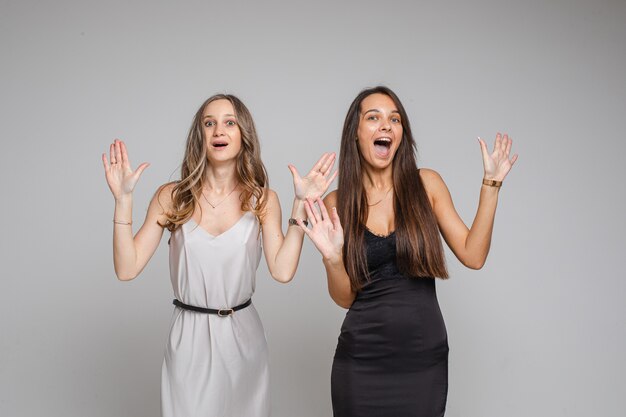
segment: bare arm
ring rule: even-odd
[[[356,296],[356,292],[352,288],[350,279],[346,271],[343,261],[343,231],[336,209],[336,192],[332,191],[324,200],[318,199],[319,211],[314,205],[314,201],[308,200],[305,207],[312,229],[306,228],[303,223],[299,222],[300,226],[310,238],[322,255],[327,276],[328,290],[331,297],[336,304],[344,308],[350,308]],[[327,210],[326,205],[331,206],[331,215]]]
[[[267,197],[266,213],[263,219],[263,244],[266,261],[271,275],[276,280],[283,283],[289,282],[295,274],[298,265],[302,247],[304,233],[296,227],[288,227],[286,235],[283,235],[282,226],[282,217],[279,199],[274,191],[269,190]],[[304,218],[305,214],[302,200],[294,199],[292,214],[292,218]]]
[[[442,178],[435,171],[427,169],[421,169],[420,174],[430,201],[441,232],[444,239],[455,255],[465,266],[474,269],[482,268],[489,252],[498,198],[499,188],[485,185],[481,185],[479,203],[476,215],[470,229],[465,225],[455,209],[449,191]],[[485,143],[480,139],[481,148],[485,170],[485,179],[503,181],[517,159],[517,154],[510,160],[509,155],[512,142],[505,134],[503,138],[498,133],[494,152],[490,155],[487,151]]]
[[[133,238],[131,226],[114,224],[113,243],[114,266],[117,277],[124,281],[132,280],[139,275],[153,255],[159,245],[164,229],[158,223],[164,224],[165,218],[162,204],[166,194],[168,200],[172,185],[167,185],[158,189],[150,203],[143,225]],[[128,219],[132,219],[132,195],[123,201],[116,200],[115,211],[116,218],[121,217]]]
[[[267,199],[266,212],[263,218],[263,243],[266,261],[272,277],[279,282],[288,283],[294,276],[298,265],[302,247],[304,233],[300,227],[294,226],[288,227],[286,235],[283,236],[281,207],[278,197],[274,191],[269,190],[266,197]],[[304,203],[305,197],[317,198],[324,194],[336,176],[337,172],[331,173],[335,160],[335,153],[325,153],[305,177],[300,177],[295,167],[289,166],[294,178],[295,196],[290,218],[302,219],[306,218]]]
[[[149,164],[141,164],[134,172],[131,168],[125,145],[117,139],[111,146],[110,154],[111,164],[104,153],[102,157],[107,182],[115,198],[115,206],[113,230],[113,254],[115,273],[120,280],[126,281],[135,278],[143,269],[157,248],[163,233],[163,229],[158,223],[164,220],[164,203],[167,207],[172,185],[167,185],[159,189],[151,201],[144,223],[137,234],[133,236],[132,227],[132,206],[133,202],[132,193],[141,173]]]

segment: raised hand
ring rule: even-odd
[[[117,139],[110,146],[110,164],[105,153],[102,154],[102,160],[104,167],[106,180],[113,195],[116,200],[129,195],[132,193],[138,180],[145,168],[149,167],[149,163],[143,163],[137,167],[137,169],[133,171],[129,160],[125,144],[121,141]]]
[[[333,262],[337,261],[342,259],[342,251],[344,240],[343,230],[341,225],[340,220],[335,208],[332,209],[332,216],[330,216],[321,198],[318,197],[316,201],[319,207],[319,211],[315,206],[315,202],[308,198],[305,203],[305,209],[307,214],[308,220],[312,227],[310,229],[305,226],[300,218],[296,220],[305,233],[311,240],[324,258]]]
[[[315,200],[322,196],[336,177],[338,172],[331,173],[333,167],[336,159],[336,153],[324,153],[308,174],[304,177],[300,176],[294,165],[288,165],[293,177],[295,196],[300,200],[310,199]]]
[[[507,134],[501,135],[499,132],[496,136],[493,152],[489,154],[486,143],[480,138],[478,138],[480,145],[483,158],[484,172],[484,178],[492,180],[503,181],[506,176],[518,158],[517,153],[511,158],[509,158],[510,152],[512,145],[512,139],[509,138]]]

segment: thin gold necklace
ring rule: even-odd
[[[392,189],[394,188],[392,187],[394,186],[390,187],[382,198],[376,202],[372,204],[369,204],[368,202],[368,206],[374,206],[378,204],[384,200]]]
[[[238,185],[238,183],[228,194],[226,197],[216,204],[212,204],[208,199],[204,193],[204,189],[202,192],[202,195],[207,203],[214,209],[228,199],[229,196],[237,189]]]

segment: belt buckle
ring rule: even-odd
[[[219,309],[217,313],[218,316],[221,317],[227,317],[233,314],[234,312],[235,311],[231,308],[229,309]]]

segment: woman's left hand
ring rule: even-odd
[[[337,175],[337,171],[331,174],[336,158],[336,154],[334,153],[324,153],[322,156],[305,177],[301,177],[295,167],[290,164],[288,166],[293,176],[294,188],[296,198],[303,201],[307,199],[315,200],[321,197],[327,190],[330,185]]]
[[[490,155],[486,143],[480,138],[478,138],[482,152],[484,168],[484,178],[490,180],[503,181],[506,176],[518,158],[517,153],[511,158],[509,158],[512,142],[512,141],[507,134],[502,135],[497,133],[493,151]]]

